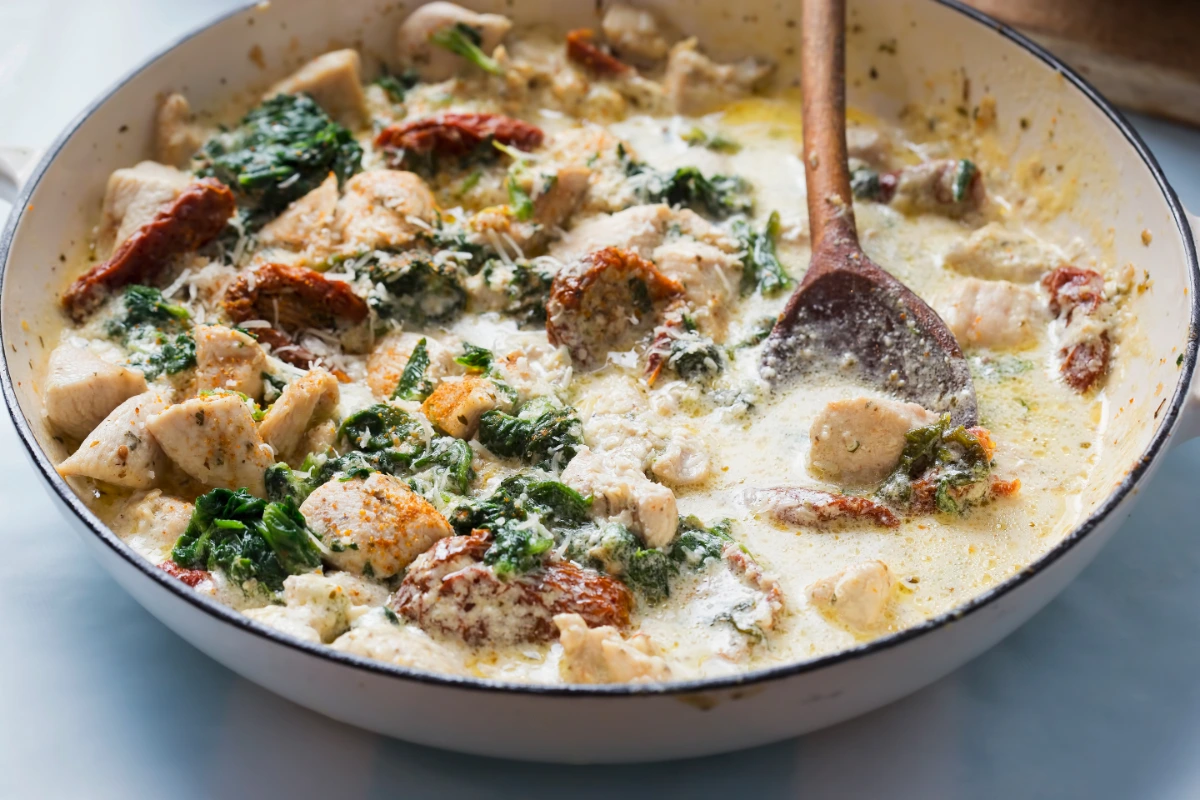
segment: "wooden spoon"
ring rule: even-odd
[[[811,264],[767,340],[762,357],[762,375],[777,388],[802,375],[834,374],[857,379],[936,412],[949,412],[956,424],[974,425],[977,421],[977,405],[971,375],[956,339],[939,316],[918,296],[867,258],[860,247],[854,217],[845,135],[845,0],[804,0],[802,18],[804,152],[809,220],[813,247]]]

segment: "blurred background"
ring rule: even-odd
[[[0,419],[0,605],[5,623],[0,675],[0,797],[409,797],[424,798],[676,796],[690,797],[1089,798],[1200,798],[1200,579],[1200,527],[1195,510],[1200,441],[1172,451],[1123,530],[1069,590],[1004,643],[950,677],[890,707],[815,735],[740,753],[671,764],[597,768],[529,765],[455,755],[388,740],[329,721],[249,684],[201,655],[149,616],[92,562],[34,480],[6,416]],[[36,0],[0,0],[0,146],[44,147],[85,105],[120,76],[185,32],[243,3],[232,0]],[[1200,133],[1172,123],[1136,116],[1134,120],[1189,208],[1200,209]],[[1027,23],[1042,38],[1100,59],[1135,60],[1138,54],[1081,44],[1075,27],[1052,27],[1062,17],[1049,13]],[[1166,3],[1177,32],[1195,30],[1196,5]],[[1196,121],[1200,102],[1182,93],[1160,110]],[[1045,3],[980,2],[991,11],[1048,9]],[[1133,26],[1139,14],[1113,11],[1113,25]],[[1188,65],[1177,62],[1145,68],[1176,76]],[[1097,66],[1084,64],[1107,88],[1113,86]],[[1135,5],[1109,2],[1092,4],[1120,10]]]

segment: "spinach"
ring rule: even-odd
[[[454,260],[469,274],[476,274],[494,254],[490,248],[473,240],[467,230],[460,225],[446,225],[439,215],[434,230],[420,234],[421,238],[435,251],[451,251],[459,256]],[[463,254],[469,257],[463,260]]]
[[[545,307],[555,275],[533,263],[522,261],[507,264],[498,259],[489,259],[483,267],[484,280],[489,289],[503,292],[508,299],[501,311],[517,318],[522,324],[544,326],[546,316]]]
[[[735,348],[753,347],[765,340],[771,333],[777,320],[775,317],[764,317],[756,322],[750,330],[746,338],[736,344]]]
[[[716,152],[731,153],[738,153],[741,149],[741,145],[736,141],[718,132],[708,132],[698,126],[692,128],[681,137],[690,146],[701,146]]]
[[[793,284],[776,255],[775,242],[779,235],[780,223],[778,212],[772,212],[762,231],[755,231],[743,220],[736,220],[733,226],[734,235],[738,238],[745,253],[741,289],[743,295],[750,294],[756,287],[763,296],[773,296],[790,287]]]
[[[466,494],[475,475],[472,468],[473,452],[471,448],[465,441],[448,436],[434,438],[426,452],[411,462],[411,469],[415,471],[431,470],[435,476],[445,476],[446,482],[456,494]]]
[[[267,469],[264,474],[267,497],[271,502],[282,502],[289,499],[298,506],[304,502],[317,485],[309,470],[294,471],[286,464],[281,462],[275,464]]]
[[[450,520],[457,533],[465,535],[473,530],[489,530],[494,540],[484,557],[484,562],[492,566],[498,575],[505,576],[516,573],[525,573],[542,565],[545,555],[555,544],[554,530],[568,530],[587,523],[590,501],[562,483],[528,474],[518,474],[505,479],[487,498],[467,500],[450,513]]]
[[[466,306],[466,293],[461,284],[456,270],[449,262],[439,266],[424,257],[410,256],[404,258],[382,260],[374,257],[366,266],[366,273],[373,283],[382,285],[384,292],[373,292],[368,301],[379,316],[419,325],[442,323],[454,318]]]
[[[129,340],[137,339],[136,349],[129,359],[129,365],[142,371],[148,380],[153,380],[162,374],[174,375],[196,365],[196,350],[194,338],[190,332],[179,333],[173,336],[168,336],[145,325],[133,329],[138,333]]]
[[[965,201],[972,182],[978,173],[978,167],[970,160],[962,159],[957,162],[952,182],[952,198],[955,203],[961,203]]]
[[[500,457],[514,457],[540,466],[565,465],[574,456],[582,442],[582,426],[573,408],[562,406],[548,397],[532,399],[522,406],[516,416],[497,410],[488,411],[480,418],[479,441],[492,452]]]
[[[216,177],[234,191],[244,211],[247,229],[253,231],[277,216],[292,202],[316,188],[332,171],[342,183],[361,169],[362,150],[349,131],[332,120],[309,95],[302,94],[273,96],[248,113],[234,130],[215,135],[201,148],[198,175]]]
[[[344,438],[361,450],[372,453],[387,450],[397,451],[409,455],[410,461],[424,451],[425,444],[420,423],[405,410],[383,403],[378,403],[354,413],[345,418],[338,431],[339,438]]]
[[[722,350],[709,338],[699,333],[685,316],[685,330],[680,334],[672,338],[666,358],[666,366],[674,371],[685,380],[696,382],[714,377],[724,370],[724,358]]]
[[[871,168],[861,167],[851,171],[851,189],[854,197],[861,200],[878,201],[883,199],[884,192],[879,173]]]
[[[473,372],[487,373],[492,370],[494,359],[493,353],[487,348],[479,347],[469,343],[464,343],[464,354],[455,358],[455,362]]]
[[[427,340],[422,337],[414,348],[408,360],[396,387],[392,394],[392,398],[414,401],[424,401],[434,390],[433,382],[425,376],[430,363],[427,347]]]
[[[174,545],[171,558],[183,568],[221,570],[240,585],[253,579],[275,591],[280,590],[287,575],[306,572],[321,566],[320,552],[302,515],[291,498],[278,502],[268,502],[252,496],[245,490],[215,489],[198,498],[187,528]]]
[[[665,203],[672,206],[683,206],[715,218],[723,218],[740,213],[749,213],[753,206],[749,193],[751,186],[743,179],[736,176],[714,175],[708,178],[695,166],[680,167],[671,172],[661,171],[632,159],[622,145],[618,145],[618,155],[640,201],[644,203]]]
[[[657,603],[670,596],[671,582],[683,572],[700,569],[710,560],[722,558],[724,546],[733,541],[728,520],[707,528],[694,516],[679,519],[676,537],[667,548],[646,548],[631,530],[618,523],[610,523],[599,528],[583,529],[568,539],[565,552],[568,557],[582,564],[617,577],[637,592],[650,604]]]
[[[190,319],[190,313],[184,306],[167,303],[158,289],[141,285],[131,285],[124,291],[123,302],[125,311],[122,324],[127,327],[143,324],[159,325],[185,322]]]
[[[420,83],[419,75],[415,70],[410,68],[399,75],[395,75],[386,72],[376,79],[374,83],[384,89],[391,101],[395,103],[403,102],[407,93],[413,88]]]
[[[962,513],[966,507],[956,498],[953,490],[981,482],[990,474],[991,465],[985,448],[977,436],[961,425],[952,426],[950,414],[945,414],[935,424],[908,431],[899,464],[877,491],[878,496],[889,502],[903,504],[912,501],[914,492],[913,481],[924,480],[932,482],[935,508],[945,513]]]
[[[515,218],[519,221],[527,221],[533,216],[534,210],[533,202],[530,196],[517,182],[514,175],[510,173],[506,180],[506,187],[509,198],[509,205]]]
[[[460,56],[486,72],[495,75],[501,75],[505,72],[497,62],[481,50],[482,38],[479,30],[463,23],[458,22],[439,30],[430,36],[430,42]]]

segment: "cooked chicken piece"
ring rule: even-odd
[[[737,296],[743,266],[735,250],[731,252],[711,244],[687,238],[678,238],[665,243],[654,250],[651,259],[665,275],[678,281],[684,288],[683,297],[688,302],[691,317],[703,332],[718,339],[723,337],[730,301]]]
[[[820,580],[811,585],[808,590],[810,600],[823,611],[834,616],[848,626],[859,631],[867,631],[877,626],[882,620],[890,600],[895,580],[886,564],[878,560],[862,562],[851,566],[832,576]]]
[[[750,94],[764,84],[774,71],[774,67],[749,58],[734,64],[716,64],[700,52],[695,37],[678,43],[671,48],[663,81],[664,89],[676,113],[687,115],[698,115],[710,112],[721,105]]]
[[[444,345],[435,339],[412,333],[393,333],[381,340],[367,358],[367,382],[375,396],[382,399],[390,398],[395,390],[414,349],[422,339],[426,339],[426,349],[430,362],[425,378],[436,382],[449,375],[461,374],[463,368],[453,360],[460,349]]]
[[[387,587],[374,580],[350,572],[340,571],[326,571],[324,579],[340,587],[345,591],[353,606],[379,607],[387,602],[390,592]]]
[[[464,669],[461,657],[446,645],[431,638],[416,626],[392,622],[383,611],[374,611],[356,621],[352,629],[334,641],[331,646],[335,650],[401,666],[422,669],[445,675],[458,675],[464,673]]]
[[[635,326],[649,320],[654,312],[654,305],[681,294],[684,288],[679,282],[665,275],[652,263],[627,250],[610,247],[592,253],[565,267],[555,276],[546,306],[548,335],[551,343],[565,345],[575,360],[584,366],[592,366]]]
[[[203,134],[193,123],[193,117],[189,103],[185,96],[179,93],[172,93],[165,98],[158,108],[156,119],[156,156],[158,161],[164,164],[184,169],[203,142]]]
[[[300,509],[312,529],[332,551],[326,559],[340,569],[381,579],[389,578],[399,573],[435,542],[453,532],[448,522],[429,502],[415,493],[400,479],[381,473],[373,473],[366,478],[346,481],[334,480],[319,487],[305,500]]]
[[[561,477],[562,482],[585,496],[593,496],[591,511],[594,517],[618,521],[630,528],[649,547],[665,547],[674,539],[678,521],[675,496],[670,489],[647,478],[637,462],[619,452],[598,454],[585,445],[568,464]]]
[[[1004,280],[1019,283],[1032,283],[1063,262],[1063,256],[1057,249],[1022,231],[1012,230],[997,222],[992,222],[974,231],[966,240],[959,241],[946,255],[944,261],[945,266],[964,275],[989,280]]]
[[[1034,343],[1049,319],[1042,297],[1033,290],[1005,281],[966,278],[953,284],[948,294],[939,305],[939,312],[963,348],[983,348],[1000,349],[1024,347]]]
[[[494,384],[489,380],[468,374],[460,379],[443,380],[423,403],[421,409],[427,418],[442,431],[456,438],[469,439],[475,434],[481,417],[485,412],[495,409],[501,404]]]
[[[106,362],[87,350],[70,344],[57,346],[50,356],[43,391],[43,402],[47,419],[55,429],[74,439],[81,439],[94,429],[119,405],[128,398],[146,391],[147,385],[143,373]]]
[[[621,4],[616,4],[609,7],[602,20],[601,27],[606,38],[621,59],[647,65],[660,61],[668,55],[669,44],[660,31],[656,18],[649,12]]]
[[[627,155],[637,157],[631,147],[600,125],[586,125],[558,132],[549,137],[542,151],[545,164],[563,167],[587,168],[592,173],[589,182],[591,190],[585,193],[579,212],[616,212],[636,204],[636,198],[628,180],[625,163],[618,150],[623,146]],[[578,74],[573,70],[563,70],[564,73]]]
[[[686,433],[678,432],[671,436],[665,447],[652,461],[651,470],[655,477],[667,484],[674,486],[692,486],[701,484],[707,481],[711,474],[711,463],[704,442],[697,437]]]
[[[506,341],[506,345],[495,347],[496,364],[503,380],[518,394],[518,401],[522,403],[534,398],[556,393],[566,388],[569,383],[572,367],[568,351],[563,347],[550,344],[544,332],[516,334]]]
[[[302,436],[299,444],[294,450],[288,460],[289,465],[297,469],[309,454],[326,454],[330,449],[335,447],[338,436],[338,425],[334,419],[327,419],[314,425]]]
[[[934,213],[956,218],[978,210],[984,206],[987,196],[981,175],[971,162],[953,159],[939,159],[904,168],[887,176],[889,182],[886,193],[891,195],[888,201],[894,207],[906,213]]]
[[[113,485],[136,489],[150,489],[163,476],[166,463],[163,452],[149,428],[148,421],[171,403],[170,391],[151,390],[125,400],[118,406],[84,439],[76,452],[58,465],[57,470],[64,477],[78,476],[99,480]]]
[[[306,641],[329,643],[349,629],[352,602],[346,590],[331,579],[316,573],[292,575],[284,580],[284,606],[270,605],[261,608],[247,609],[243,612],[247,617]]]
[[[430,82],[444,81],[452,77],[463,63],[458,56],[431,42],[430,38],[440,31],[458,24],[465,25],[479,34],[480,48],[485,54],[491,54],[511,29],[513,23],[506,17],[495,14],[479,14],[449,2],[431,2],[417,8],[402,23],[397,34],[397,55],[402,65],[415,67],[423,81]]]
[[[890,165],[892,149],[892,142],[886,132],[877,128],[858,125],[851,125],[846,128],[847,151],[850,158],[859,160],[874,168],[885,168]]]
[[[580,205],[590,186],[592,171],[585,167],[565,167],[556,171],[554,179],[544,191],[534,198],[534,207],[533,220],[546,228],[552,229],[560,227],[566,222]]]
[[[263,442],[256,429],[251,409],[243,399],[233,393],[219,393],[195,398],[173,405],[150,419],[147,428],[169,458],[183,471],[207,486],[231,489],[244,488],[257,497],[265,497],[264,471],[274,463],[271,448]]]
[[[429,225],[423,226],[415,220],[431,223],[435,220],[437,208],[434,196],[422,179],[413,173],[393,170],[376,170],[358,174],[346,182],[345,193],[338,206],[335,225],[342,238],[342,249],[351,254],[379,248],[403,248],[411,244]]]
[[[258,234],[260,244],[270,247],[278,247],[305,252],[310,260],[316,262],[328,256],[332,249],[332,227],[339,198],[337,176],[331,174],[315,189],[293,202],[275,219],[265,225]]]
[[[751,489],[746,492],[747,502],[752,508],[764,512],[777,521],[789,525],[824,528],[860,524],[896,527],[900,524],[898,518],[888,509],[864,497],[850,496],[801,487],[775,487],[767,489]]]
[[[266,370],[266,356],[258,342],[252,336],[222,325],[198,325],[192,330],[196,346],[196,392],[221,389],[239,392],[257,400],[263,396],[263,374]]]
[[[551,250],[551,254],[565,263],[605,248],[614,247],[630,252],[645,258],[650,258],[654,250],[661,245],[674,215],[669,206],[660,205],[639,205],[611,215],[600,215],[579,221]]]
[[[830,402],[815,418],[810,429],[811,444],[810,467],[817,474],[844,485],[869,486],[883,480],[898,464],[906,442],[905,435],[910,430],[935,423],[937,416],[918,405],[884,399],[858,397]]]
[[[626,639],[615,627],[607,626],[589,628],[583,618],[576,614],[559,614],[553,618],[564,650],[558,667],[563,678],[567,682],[588,684],[634,682],[652,682],[669,680],[672,672],[659,649],[647,634],[640,632]]]
[[[335,377],[324,369],[315,368],[290,383],[284,388],[280,397],[271,405],[259,427],[260,437],[280,455],[291,455],[295,453],[309,427],[332,413],[340,398],[339,384]]]
[[[136,492],[126,500],[110,524],[112,531],[136,551],[155,563],[159,563],[170,558],[172,549],[177,540],[186,530],[194,508],[193,504],[165,494],[157,489],[146,492]]]
[[[97,231],[96,252],[100,257],[107,257],[117,245],[123,242],[144,224],[150,222],[161,207],[175,199],[192,180],[191,176],[175,168],[152,161],[144,161],[131,168],[117,169],[108,179],[102,210],[102,219]]]
[[[502,579],[482,560],[492,541],[488,531],[475,531],[469,536],[454,536],[443,539],[413,562],[391,601],[391,608],[427,631],[453,636],[473,645],[497,645],[550,640],[558,633],[552,621],[555,614],[578,613],[588,625],[627,627],[633,599],[628,589],[619,581],[568,561],[551,560],[544,568]]]
[[[275,84],[266,94],[266,99],[275,95],[305,93],[311,96],[329,116],[353,130],[363,126],[369,119],[361,79],[361,60],[358,52],[352,49],[344,49],[326,53],[313,60],[289,77]]]

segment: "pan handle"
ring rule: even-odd
[[[31,148],[4,146],[0,146],[0,202],[14,203],[35,161],[36,151]]]
[[[1200,370],[1193,374],[1193,381],[1183,406],[1172,440],[1172,444],[1179,444],[1200,437]],[[1189,223],[1192,230],[1194,240],[1200,241],[1200,216],[1194,214],[1189,211],[1185,211]]]

